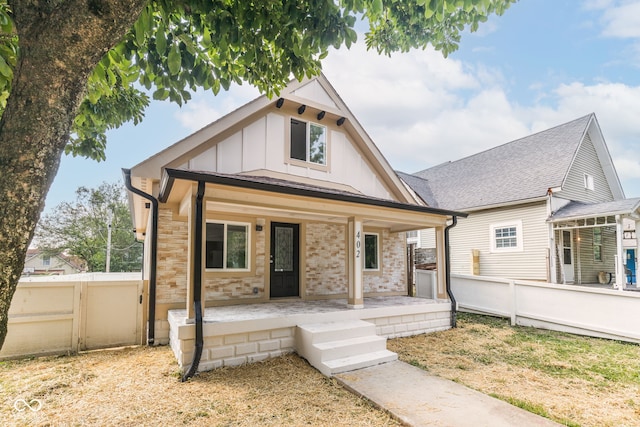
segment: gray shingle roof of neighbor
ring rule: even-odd
[[[396,171],[396,174],[429,206],[434,207],[438,207],[437,201],[434,197],[428,182],[427,180],[418,176],[405,173],[404,172]]]
[[[592,118],[593,113],[569,122],[456,161],[446,163],[414,173],[414,175],[427,180],[429,187],[438,206],[445,209],[464,210],[538,198],[546,195],[548,189],[561,186]]]
[[[575,218],[580,218],[600,216],[606,216],[620,214],[629,214],[634,212],[640,208],[640,198],[625,199],[606,202],[593,204],[582,203],[573,201],[568,204],[553,214],[549,220],[553,222]]]

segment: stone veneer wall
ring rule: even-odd
[[[306,225],[306,264],[305,268],[306,286],[306,296],[343,294],[347,293],[347,277],[346,252],[347,248],[346,239],[346,226],[338,224],[310,223]]]
[[[160,205],[158,213],[157,285],[157,304],[182,303],[186,302],[187,286],[188,222],[174,218],[173,210],[169,207]]]
[[[244,299],[250,299],[263,298],[265,295],[265,261],[266,252],[265,247],[267,230],[258,232],[251,230],[251,244],[255,246],[255,257],[250,260],[253,274],[242,273],[234,277],[227,273],[223,276],[215,273],[205,273],[203,281],[206,301],[219,300]],[[254,293],[253,288],[257,288],[258,292]]]
[[[366,273],[363,276],[364,288],[364,293],[407,292],[406,247],[406,240],[405,233],[390,233],[387,229],[380,233],[382,243],[380,256],[382,264],[382,270],[381,274],[376,272]]]

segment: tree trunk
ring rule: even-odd
[[[85,95],[88,76],[102,56],[121,39],[132,26],[145,4],[146,0],[65,0],[51,1],[27,0],[9,0],[19,40],[20,51],[12,85],[12,90],[0,123],[0,349],[6,338],[9,307],[24,265],[26,253],[42,210],[48,190],[57,172],[61,156],[68,140],[71,126],[79,105]]]

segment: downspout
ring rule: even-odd
[[[457,217],[453,215],[451,224],[445,227],[444,234],[445,256],[445,277],[446,291],[449,298],[451,302],[451,325],[453,328],[457,327],[457,303],[455,298],[451,290],[451,277],[450,258],[449,235],[449,230],[457,225]]]
[[[150,201],[152,206],[152,216],[150,254],[149,290],[148,325],[148,336],[147,341],[148,345],[154,345],[155,337],[155,320],[156,298],[156,281],[157,259],[157,241],[158,219],[158,200],[154,197],[132,186],[131,181],[131,169],[122,169],[126,188],[133,193],[138,195]]]
[[[205,183],[202,181],[198,181],[198,186],[195,204],[195,227],[194,246],[194,301],[195,323],[195,346],[193,358],[190,368],[182,377],[182,383],[195,375],[197,371],[201,357],[203,348],[203,328],[202,305],[202,300],[201,296],[202,292],[202,260],[203,256],[202,252],[203,234],[203,198],[205,190]]]

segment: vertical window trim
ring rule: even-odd
[[[204,234],[205,232],[204,243],[205,247],[204,252],[205,258],[204,263],[206,272],[247,272],[251,271],[251,237],[252,223],[211,219],[206,220],[206,224],[220,224],[224,226],[223,233],[223,251],[222,268],[207,267],[206,236],[207,228],[205,224]],[[247,232],[245,251],[246,267],[244,268],[228,268],[227,265],[227,231],[229,225],[244,226]]]
[[[489,239],[490,237],[491,253],[517,252],[521,252],[524,250],[523,245],[523,241],[522,220],[516,220],[514,221],[508,221],[499,223],[495,223],[491,224],[489,228],[490,234]],[[497,229],[513,228],[511,227],[515,227],[516,231],[516,246],[512,247],[498,247],[495,233]]]
[[[379,272],[381,269],[380,247],[381,245],[380,237],[380,233],[374,232],[364,232],[364,237],[365,245],[364,243],[365,249],[363,259],[363,271],[372,272]],[[376,236],[376,254],[377,268],[366,268],[366,260],[367,256],[366,249],[366,235]]]

